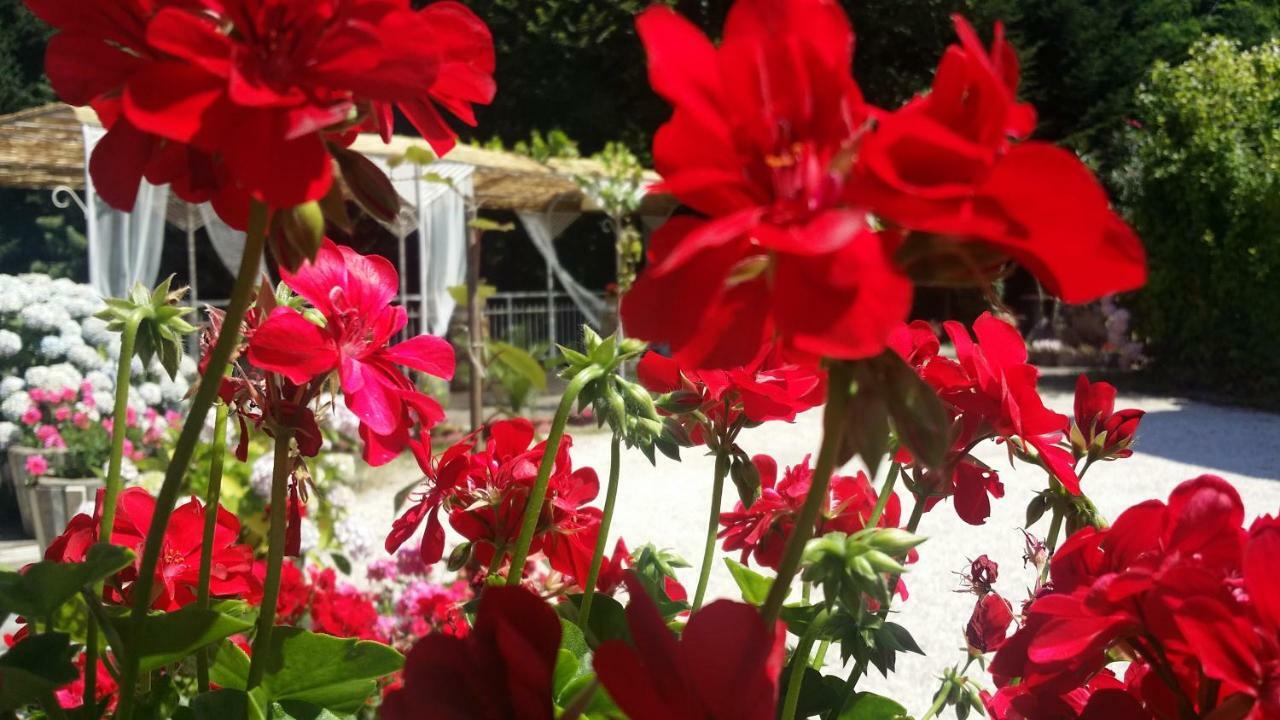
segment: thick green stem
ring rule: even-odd
[[[691,610],[695,613],[702,607],[709,580],[710,573],[715,554],[716,539],[719,528],[724,482],[729,471],[730,461],[727,448],[722,444],[716,454],[714,475],[707,529],[698,582]]]
[[[225,314],[221,333],[208,359],[204,377],[192,401],[184,424],[174,448],[157,498],[140,565],[138,578],[133,587],[132,627],[128,629],[130,636],[138,632],[151,604],[155,572],[167,527],[208,412],[217,396],[221,378],[225,372],[233,351],[240,344],[239,328],[258,286],[260,263],[264,248],[268,211],[261,203],[253,202],[250,209],[249,225],[240,266]],[[131,653],[122,671],[121,693],[117,715],[117,720],[132,720],[138,676],[138,658]]]
[[[779,716],[779,720],[795,720],[802,684],[806,671],[809,667],[810,653],[818,635],[825,623],[826,613],[819,613],[808,626],[801,637],[793,654],[782,710]]]
[[[251,662],[246,688],[251,691],[260,683],[264,671],[267,651],[274,626],[276,605],[279,593],[286,538],[288,495],[288,484],[292,469],[291,447],[292,431],[286,428],[276,429],[268,539],[268,553],[262,600],[259,612],[258,625],[252,645]]]
[[[587,630],[597,583],[607,544],[608,536],[615,505],[620,475],[621,453],[621,436],[615,433],[611,441],[610,471],[601,521],[598,530],[598,535],[586,583],[584,587],[579,618],[579,626],[585,631]]]
[[[1040,583],[1042,584],[1048,579],[1050,570],[1051,560],[1056,547],[1061,530],[1064,523],[1065,514],[1060,507],[1054,507],[1049,533],[1046,539],[1046,555],[1044,564],[1041,569],[1040,576]]]
[[[110,543],[113,529],[118,497],[121,490],[121,475],[124,442],[127,434],[128,404],[134,349],[139,326],[139,319],[132,316],[122,332],[116,377],[110,454],[105,486],[99,532],[99,542]]]
[[[545,498],[550,477],[569,416],[577,397],[588,384],[601,376],[603,370],[594,366],[588,366],[571,379],[559,404],[546,440],[539,470],[524,510],[520,533],[511,556],[511,562],[506,585],[515,585],[521,582],[525,564]]]
[[[217,403],[215,411],[214,433],[210,453],[209,476],[205,507],[206,513],[203,531],[201,563],[198,577],[197,602],[199,606],[205,608],[209,607],[214,534],[217,528],[217,519],[220,500],[220,491],[223,469],[228,408],[225,403]],[[209,650],[198,651],[196,659],[198,689],[200,693],[209,692]]]
[[[850,393],[851,375],[847,364],[836,362],[829,369],[828,394],[823,423],[824,433],[809,491],[795,523],[795,528],[785,547],[776,577],[771,586],[762,609],[762,614],[768,627],[772,627],[778,616],[799,567],[806,544],[812,536],[819,513],[828,501],[827,492],[830,478],[835,468],[836,455],[843,438],[844,411]]]

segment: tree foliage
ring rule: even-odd
[[[1150,254],[1151,278],[1141,297],[1139,320],[1159,364],[1174,380],[1231,391],[1237,395],[1280,390],[1280,315],[1276,315],[1276,288],[1280,286],[1280,40],[1245,51],[1234,41],[1216,39],[1195,45],[1188,61],[1178,67],[1159,62],[1136,96],[1141,127],[1129,130],[1132,154],[1117,182]]]

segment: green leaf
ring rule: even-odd
[[[210,679],[212,683],[224,688],[243,690],[246,688],[250,665],[250,657],[237,645],[229,640],[221,643],[214,654],[213,661],[210,668]]]
[[[761,574],[730,558],[725,558],[725,562],[742,595],[744,601],[757,606],[762,605],[766,598],[773,580]]]
[[[581,659],[586,656],[589,650],[584,634],[575,624],[564,618],[560,618],[562,629],[562,635],[560,648],[573,654],[575,658]]]
[[[90,547],[85,560],[79,563],[57,563],[50,561],[42,561],[28,567],[24,573],[0,572],[0,613],[23,615],[29,617],[44,618],[52,614],[82,589],[107,578],[132,563],[134,556],[132,552],[122,547],[101,543]]]
[[[261,720],[262,716],[260,709],[255,713],[251,711],[248,695],[242,690],[224,688],[211,692],[199,694],[189,703],[193,713],[194,720],[225,720],[229,718],[241,718],[248,717]]]
[[[263,699],[272,702],[298,701],[339,713],[354,713],[377,691],[377,680],[402,668],[404,657],[393,648],[374,642],[340,638],[308,632],[299,628],[280,626],[273,630],[268,647],[264,649],[265,673],[260,686],[253,692]]]
[[[515,228],[514,223],[502,223],[488,218],[478,217],[470,221],[469,226],[473,229],[483,232],[512,232]]]
[[[873,477],[889,449],[890,425],[889,407],[882,379],[871,361],[859,361],[851,365],[857,384],[857,390],[847,401],[842,426],[843,432],[841,448],[837,456],[837,463],[842,464],[855,455],[860,456]]]
[[[79,649],[70,644],[69,636],[62,633],[43,633],[28,636],[8,650],[4,656],[0,656],[0,710],[15,710],[39,701],[58,688],[77,680],[79,673],[72,660]]]
[[[360,153],[331,144],[329,144],[330,153],[338,163],[343,179],[355,200],[368,212],[383,222],[392,222],[399,215],[400,199],[391,182],[380,168]]]
[[[556,699],[563,701],[563,690],[572,680],[578,676],[583,665],[575,654],[569,650],[562,648],[558,650],[556,664],[554,670],[552,684],[553,694]]]
[[[353,716],[348,714],[338,715],[326,709],[317,707],[313,705],[296,701],[287,701],[280,703],[272,703],[270,716],[272,720],[344,720]]]
[[[329,554],[334,565],[339,571],[345,575],[350,575],[352,571],[352,566],[349,559],[345,556],[339,553],[334,552]]]
[[[171,675],[166,674],[153,679],[150,689],[139,699],[136,707],[134,717],[140,720],[171,720],[180,706],[181,697]]]
[[[490,341],[488,347],[490,363],[497,364],[520,377],[534,387],[544,391],[547,387],[547,374],[541,363],[525,350],[504,342]]]
[[[122,636],[129,644],[129,650],[138,661],[142,672],[149,672],[186,658],[198,650],[235,634],[244,632],[253,627],[252,623],[236,617],[194,605],[189,605],[174,612],[150,615],[141,621],[141,626],[132,637],[127,628],[130,618],[122,618],[116,622]]]
[[[839,720],[896,720],[908,717],[906,709],[895,701],[883,696],[868,692],[860,692],[839,716]]]

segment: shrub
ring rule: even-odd
[[[1157,63],[1137,96],[1141,120],[1132,129],[1132,155],[1119,181],[1134,222],[1150,253],[1150,280],[1139,301],[1139,331],[1146,335],[1156,366],[1169,380],[1242,396],[1280,390],[1280,316],[1275,312],[1280,271],[1280,39],[1246,51],[1229,40],[1213,39],[1198,43],[1182,66]]]

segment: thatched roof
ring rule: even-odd
[[[84,153],[82,125],[98,123],[92,110],[53,103],[0,117],[0,186],[48,189],[63,185],[78,189],[84,186]],[[482,209],[507,210],[545,210],[552,207],[567,209],[577,206],[585,210],[594,209],[573,180],[574,175],[591,175],[602,171],[598,163],[587,159],[553,160],[545,164],[517,154],[460,145],[448,155],[447,161],[475,166],[475,195]],[[369,156],[399,157],[412,146],[427,147],[421,139],[396,135],[388,145],[375,135],[360,135],[352,148]],[[645,199],[641,212],[657,215],[669,214],[675,201],[668,196],[653,194]]]

